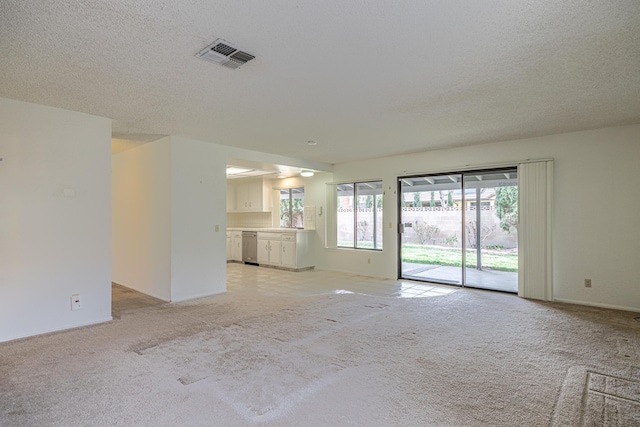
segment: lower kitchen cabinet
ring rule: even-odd
[[[242,231],[231,231],[231,260],[235,261],[242,262]]]
[[[313,233],[297,229],[297,231],[271,232],[258,232],[258,264],[279,267],[295,270],[309,269],[314,267],[309,240]]]
[[[282,233],[258,232],[258,264],[264,265],[281,266],[282,264]]]
[[[296,244],[296,234],[292,233],[283,233],[282,238],[282,253],[281,266],[289,268],[297,269]]]
[[[278,229],[267,229],[270,231],[258,231],[257,236],[257,263],[262,266],[267,266],[296,271],[310,269],[314,268],[315,264],[313,257],[310,240],[314,235],[315,231],[284,229],[287,231],[277,231]],[[237,261],[242,262],[242,230],[227,230],[227,260]]]

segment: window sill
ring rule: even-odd
[[[362,251],[377,252],[382,253],[384,249],[376,249],[362,248],[342,247],[325,247],[326,250],[333,251]]]

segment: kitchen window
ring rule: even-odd
[[[304,210],[304,187],[280,189],[280,227],[287,228],[304,228],[304,220],[303,216]]]
[[[337,185],[337,247],[362,249],[382,250],[383,244],[382,232],[383,228],[383,192],[382,181],[370,181],[366,182],[346,183]]]

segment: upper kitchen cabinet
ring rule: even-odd
[[[227,212],[235,212],[236,210],[236,188],[234,184],[228,181],[227,181],[226,204],[227,208]]]
[[[233,180],[237,182],[227,184],[227,212],[271,212],[271,189],[270,180],[260,179],[254,180]]]

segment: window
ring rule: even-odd
[[[382,250],[383,242],[382,236],[383,224],[383,196],[382,181],[369,181],[371,182],[347,183],[337,185],[337,247],[343,247],[365,249]]]
[[[280,227],[287,228],[303,228],[304,226],[303,214],[304,208],[304,187],[297,187],[299,188],[280,189]]]

